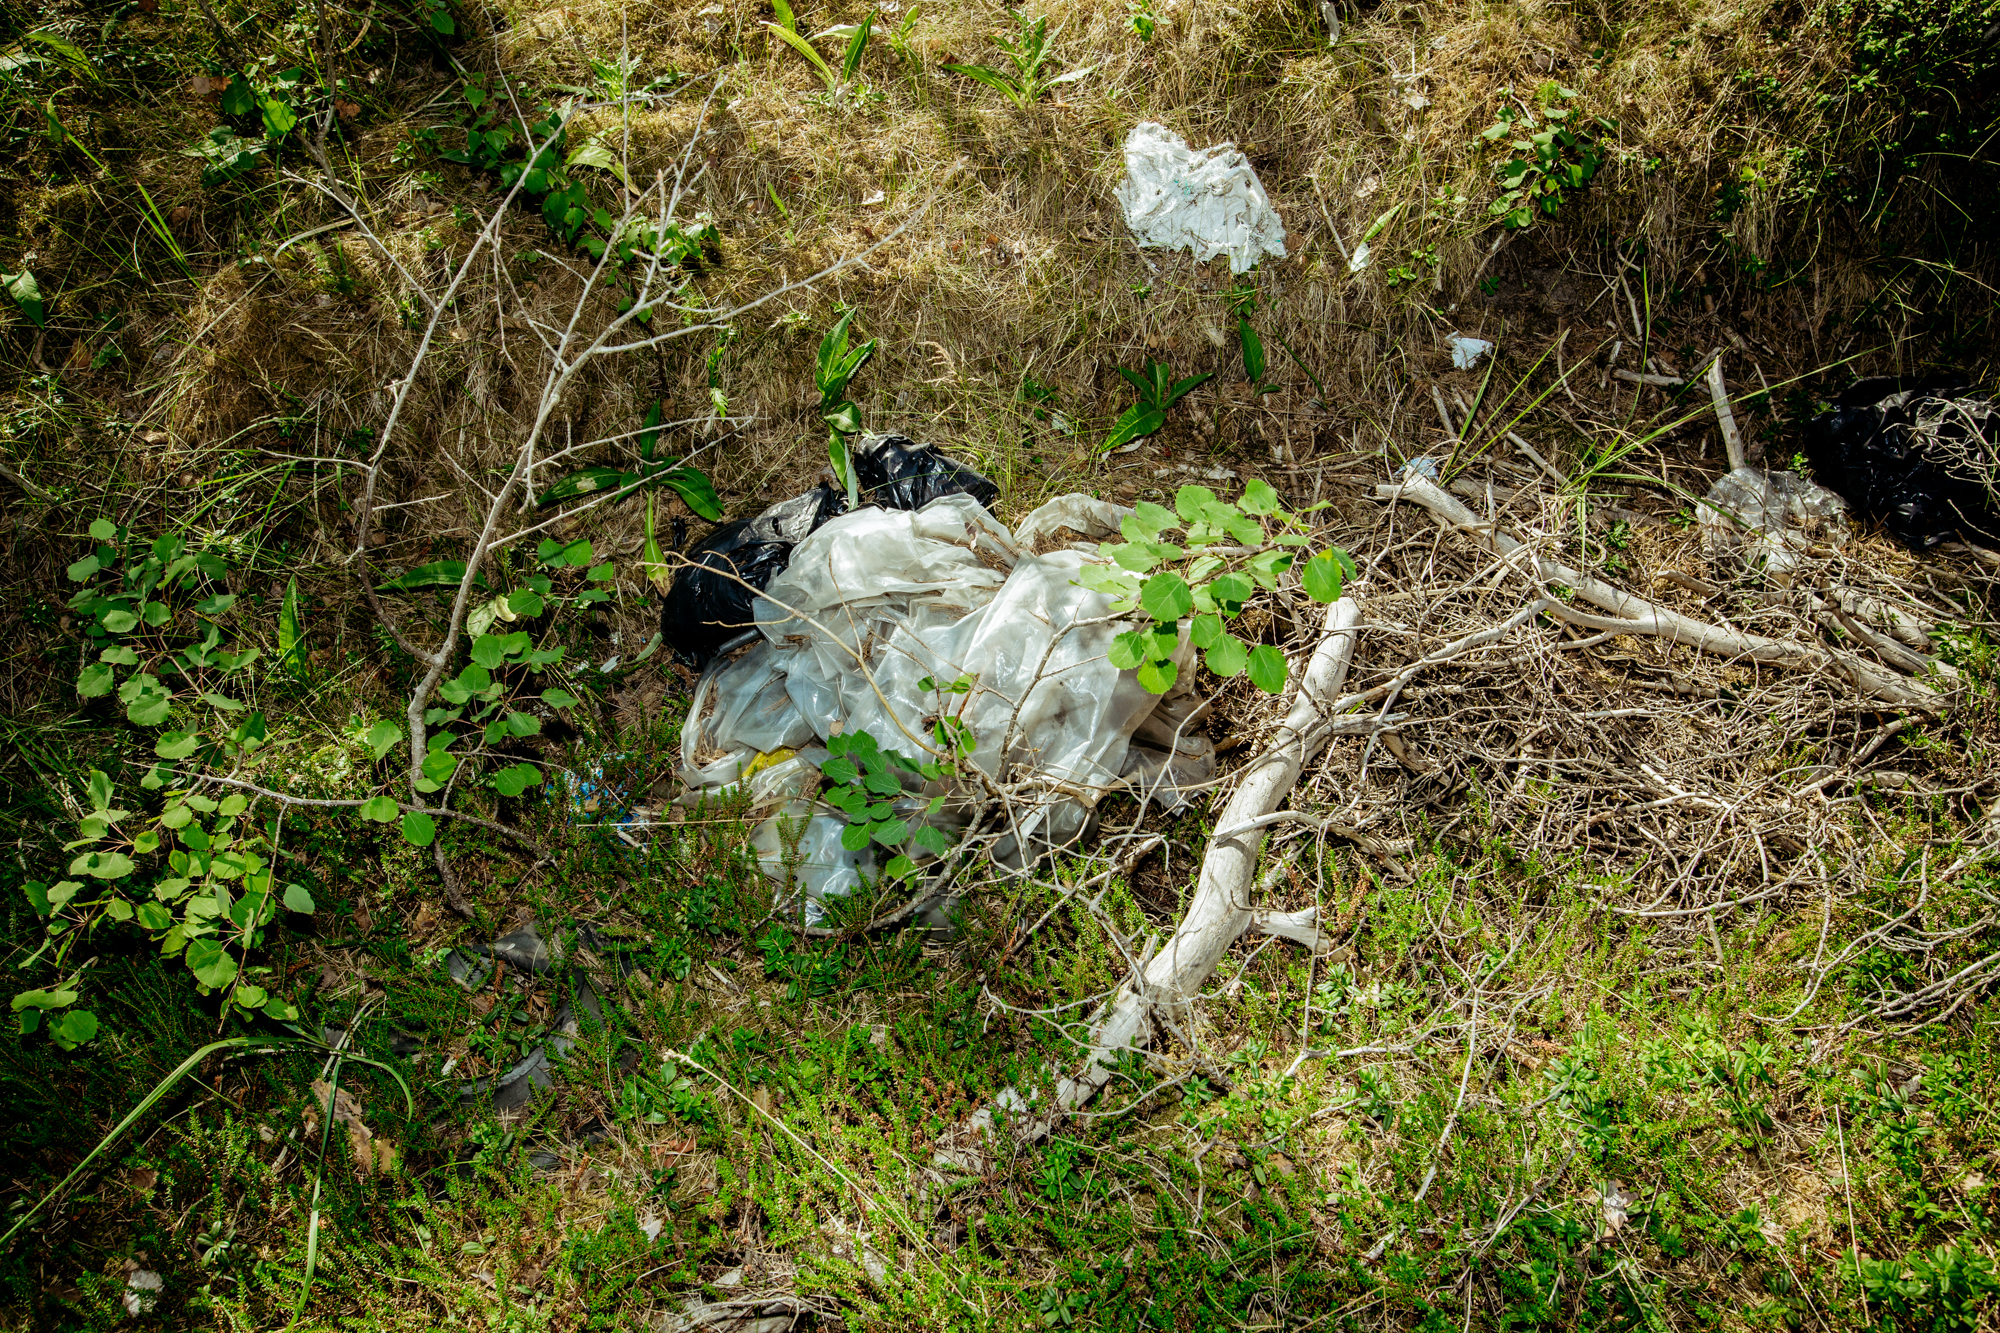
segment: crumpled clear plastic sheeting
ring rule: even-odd
[[[1233,274],[1245,272],[1266,257],[1285,258],[1285,229],[1253,168],[1231,142],[1193,151],[1180,136],[1158,123],[1142,122],[1132,129],[1123,147],[1128,176],[1116,190],[1128,227],[1143,246],[1191,249],[1197,262],[1228,254]]]
[[[745,647],[716,656],[696,686],[682,737],[682,781],[692,787],[718,787],[732,784],[739,778],[742,766],[759,753],[795,748],[812,740],[816,733],[791,703],[783,663],[769,641],[760,637]]]
[[[1036,552],[1073,542],[1094,543],[1118,538],[1122,519],[1134,511],[1126,507],[1086,495],[1070,493],[1049,500],[1026,516],[1015,528],[1014,540],[1025,551]]]
[[[971,762],[995,778],[1020,764],[1052,782],[1102,789],[1116,782],[1131,733],[1160,701],[1105,659],[1113,639],[1127,627],[1111,610],[1113,599],[1076,583],[1084,557],[1072,549],[1021,557],[1012,537],[968,497],[951,495],[914,514],[864,510],[830,522],[808,539],[759,605],[760,628],[786,652],[792,699],[821,735],[866,730],[886,747],[915,750],[914,737],[930,737],[924,718],[948,710],[977,738]],[[966,695],[939,691],[963,677],[972,683]],[[1006,573],[991,566],[1015,555]]]
[[[849,895],[880,871],[870,846],[854,852],[845,848],[841,840],[847,826],[845,818],[802,799],[792,801],[753,830],[749,844],[766,876],[782,885],[788,878],[804,896],[803,911],[807,925],[819,925],[824,916],[824,901]]]
[[[889,748],[914,749],[857,666],[857,654],[866,654],[880,679],[883,661],[908,668],[913,635],[950,626],[990,599],[1005,580],[1018,552],[1011,534],[970,496],[945,496],[916,512],[864,508],[836,528],[823,528],[796,550],[791,567],[771,583],[756,609],[760,629],[784,654],[789,692],[797,710],[821,737],[864,729]],[[916,682],[931,672],[928,664],[903,672],[906,697],[914,702]],[[900,710],[913,725],[923,709]],[[899,650],[884,651],[892,639]]]
[[[1749,568],[1761,570],[1779,586],[1788,586],[1814,539],[1842,545],[1848,535],[1847,506],[1840,496],[1790,471],[1766,472],[1753,466],[1733,470],[1713,484],[1699,510],[1705,558],[1714,563],[1738,558]]]

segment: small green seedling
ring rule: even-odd
[[[1083,79],[1095,70],[1095,66],[1089,66],[1052,77],[1045,77],[1044,68],[1052,56],[1047,16],[1030,21],[1017,10],[1009,10],[1019,29],[1013,40],[997,34],[995,39],[1011,65],[1011,72],[984,65],[948,64],[945,69],[973,79],[1002,93],[1019,110],[1037,101],[1052,87]]]
[[[1100,452],[1107,452],[1132,440],[1153,434],[1163,426],[1167,410],[1188,393],[1212,377],[1212,371],[1174,381],[1167,365],[1149,358],[1142,373],[1119,367],[1118,373],[1133,384],[1140,398],[1118,418],[1111,433],[1100,448]]]
[[[829,97],[838,98],[854,86],[876,16],[872,11],[859,25],[840,25],[817,34],[818,38],[833,37],[847,39],[838,74],[811,44],[812,40],[799,32],[795,16],[787,0],[772,0],[778,22],[765,21],[764,26],[778,38],[804,57],[821,77]]]
[[[1516,154],[1494,168],[1501,192],[1488,209],[1509,231],[1526,228],[1539,218],[1556,217],[1565,196],[1583,189],[1596,175],[1607,156],[1596,132],[1615,133],[1616,122],[1598,116],[1584,123],[1566,103],[1579,95],[1573,90],[1549,81],[1536,92],[1542,110],[1540,123],[1532,111],[1504,105],[1480,137],[1488,144],[1506,143]]]
[[[845,487],[850,508],[859,504],[859,486],[848,443],[848,438],[862,430],[858,406],[845,396],[852,378],[877,348],[875,339],[850,349],[849,335],[855,311],[850,308],[823,338],[816,364],[815,377],[821,396],[818,412],[829,428],[828,453],[833,469]]]

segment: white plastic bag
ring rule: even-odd
[[[1127,176],[1116,192],[1129,228],[1143,246],[1191,249],[1197,262],[1228,254],[1232,273],[1244,273],[1264,258],[1285,257],[1285,229],[1248,159],[1229,142],[1199,152],[1161,124],[1144,121],[1133,128],[1124,145]]]
[[[1846,505],[1840,496],[1795,473],[1746,467],[1733,470],[1714,483],[1698,510],[1705,557],[1713,563],[1735,558],[1751,569],[1760,570],[1779,586],[1788,586],[1815,538],[1842,545],[1848,534]]]

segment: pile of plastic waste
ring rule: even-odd
[[[2000,540],[2000,516],[1994,512],[1995,485],[2000,479],[2000,410],[1985,395],[1967,392],[1964,381],[1916,381],[1876,377],[1858,382],[1806,426],[1804,451],[1818,480],[1842,494],[1859,514],[1882,521],[1893,536],[1915,550],[1926,550],[1954,537]]]
[[[894,436],[863,440],[856,467],[874,502],[846,513],[831,492],[813,492],[716,531],[690,558],[668,599],[661,633],[683,658],[704,664],[683,732],[681,777],[687,802],[742,785],[750,795],[754,846],[768,875],[799,892],[807,922],[879,872],[881,847],[853,844],[849,816],[821,798],[829,739],[867,734],[882,751],[957,764],[956,773],[925,778],[913,764],[887,798],[897,822],[959,840],[980,808],[1006,807],[985,846],[995,864],[1015,869],[1092,834],[1098,800],[1121,788],[1168,809],[1214,774],[1214,748],[1192,728],[1198,702],[1187,689],[1154,696],[1106,659],[1112,639],[1132,626],[1105,595],[1080,586],[1077,574],[1128,511],[1079,494],[1052,499],[1010,531],[985,507],[998,493],[991,481],[926,447]],[[935,854],[911,847],[918,866]]]

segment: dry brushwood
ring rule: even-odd
[[[631,192],[595,262],[582,267],[563,260],[548,285],[567,291],[567,307],[551,312],[532,303],[508,275],[504,251],[522,194],[519,181],[504,195],[438,291],[411,280],[428,314],[408,363],[395,382],[377,445],[362,469],[349,562],[380,624],[423,670],[406,704],[408,808],[432,809],[420,797],[430,736],[425,716],[466,632],[483,565],[504,548],[532,538],[628,492],[601,491],[553,516],[510,524],[509,516],[532,509],[538,474],[598,451],[632,447],[638,429],[577,439],[566,430],[556,439],[555,419],[591,376],[630,354],[656,354],[667,344],[716,331],[783,294],[810,287],[896,239],[900,227],[867,249],[720,310],[688,296],[688,277],[663,241],[681,221],[702,172],[694,153],[708,112],[706,104],[672,177],[660,172],[648,187]],[[435,392],[438,373],[427,364],[443,346],[478,346],[488,328],[502,330],[501,353],[514,381],[531,386],[517,413],[489,412],[460,426],[457,454],[447,451],[446,464],[476,490],[478,520],[439,640],[430,647],[414,641],[380,598],[367,556],[387,474],[411,450],[407,421],[420,386]],[[634,241],[634,265],[625,276],[629,299],[614,313],[603,292],[619,261],[620,240]],[[462,916],[472,912],[438,840],[431,847],[447,901]],[[317,184],[369,234],[366,213],[330,177]],[[496,487],[472,481],[481,474],[501,476]],[[525,332],[508,341],[504,330]]]
[[[1554,618],[1599,632],[1658,637],[1721,657],[1790,668],[1827,670],[1876,700],[1896,706],[1940,712],[1946,699],[1939,692],[1901,675],[1878,668],[1849,653],[1830,648],[1742,633],[1695,620],[1555,561],[1534,555],[1523,543],[1479,518],[1467,507],[1424,477],[1406,472],[1399,480],[1377,487],[1379,498],[1408,501],[1428,510],[1441,526],[1456,531],[1501,558],[1526,557],[1539,584],[1567,586],[1580,599],[1613,613],[1610,618],[1583,612],[1559,598],[1551,598],[1545,610]]]

